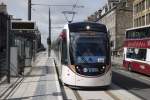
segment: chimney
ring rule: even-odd
[[[7,13],[7,6],[3,3],[1,3],[0,6],[0,13],[8,14]]]

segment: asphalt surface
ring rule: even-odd
[[[137,96],[144,100],[150,100],[150,77],[144,76],[140,74],[134,72],[130,72],[122,70],[123,69],[117,69],[119,68],[118,65],[117,65],[113,66],[112,82],[117,85],[120,86],[120,87],[125,89]]]

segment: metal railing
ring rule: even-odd
[[[10,62],[10,67],[11,65],[10,70],[15,73],[16,76],[22,77],[24,75],[19,74],[18,69],[11,63]],[[13,67],[12,68],[12,66],[13,66]]]

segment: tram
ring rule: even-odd
[[[78,22],[74,23],[70,23],[64,26],[64,27],[61,33],[55,42],[55,49],[54,51],[57,55],[57,61],[58,59],[61,65],[58,69],[62,70],[58,72],[60,72],[61,79],[64,84],[67,85],[74,87],[102,87],[100,86],[108,87],[111,83],[112,72],[111,67],[111,60],[110,47],[109,34],[105,25],[99,23],[89,22]]]

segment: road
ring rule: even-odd
[[[88,90],[74,90],[68,87],[64,86],[63,88],[66,95],[65,97],[67,97],[64,99],[75,100],[141,100],[148,100],[150,96],[149,97],[150,89],[150,85],[147,83],[150,83],[150,78],[139,74],[131,74],[134,72],[129,72],[122,69],[122,67],[117,65],[113,65],[112,68],[113,70],[112,83],[109,89],[107,90],[100,89],[92,90],[86,89]],[[135,77],[136,76],[137,79],[136,80]],[[140,76],[140,79],[138,79],[139,78]]]
[[[120,87],[125,89],[135,95],[139,97],[144,100],[150,100],[150,77],[137,73],[133,72],[126,71],[122,69],[120,69],[118,68],[122,66],[115,65],[114,67],[113,65],[113,73],[112,82]]]
[[[109,89],[107,90],[100,89],[92,90],[87,89],[83,90],[73,90],[70,88],[65,86],[64,88],[67,96],[67,99],[76,100],[149,100],[150,96],[150,77],[133,72],[129,72],[122,69],[121,66],[116,65],[112,66],[113,71],[112,82],[112,83]]]

